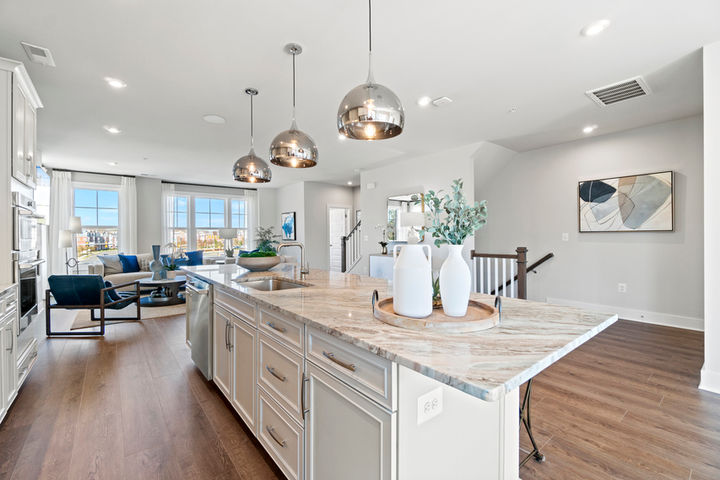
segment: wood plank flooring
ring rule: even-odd
[[[54,339],[43,343],[37,364],[0,429],[0,479],[279,479],[282,475],[213,386],[194,368],[184,341],[184,316],[109,326],[105,339]],[[539,375],[536,379],[532,405],[535,434],[547,459],[543,464],[531,461],[521,469],[521,479],[720,479],[720,396],[697,390],[698,373],[702,364],[702,333],[628,322],[619,322]],[[520,440],[524,449],[529,445],[523,433]]]

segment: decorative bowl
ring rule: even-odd
[[[237,265],[238,265],[251,271],[265,271],[281,263],[281,257],[277,256],[269,256],[265,257],[237,257]]]

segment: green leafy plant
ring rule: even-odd
[[[442,195],[442,191],[435,192],[431,190],[424,194],[424,199],[428,212],[428,216],[431,222],[430,226],[423,227],[422,233],[429,232],[435,239],[434,243],[438,247],[443,244],[461,245],[467,237],[473,235],[475,231],[485,225],[487,216],[487,206],[485,201],[468,204],[462,191],[463,185],[462,179],[455,179],[452,185],[452,194],[446,194]],[[421,201],[416,198],[416,202]]]
[[[256,230],[256,235],[257,249],[262,252],[276,252],[276,247],[279,243],[278,238],[280,238],[280,235],[273,232],[273,226],[267,227],[258,226]]]
[[[230,258],[234,257],[234,252],[237,247],[233,247],[229,249],[225,249],[225,251],[226,257]]]
[[[438,308],[442,307],[442,302],[440,293],[440,289],[439,276],[437,276],[433,281],[432,285],[433,289],[433,294],[432,298],[433,308]]]
[[[170,264],[164,266],[164,269],[168,271],[177,271],[181,268],[179,266],[174,263],[170,263]]]
[[[240,257],[247,258],[268,257],[272,257],[277,255],[276,252],[272,251],[255,251],[257,252],[253,252],[243,253],[238,256]]]

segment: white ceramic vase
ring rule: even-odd
[[[448,256],[441,266],[439,278],[440,286],[440,291],[444,313],[449,316],[458,317],[464,317],[467,311],[471,287],[471,276],[469,268],[462,256],[463,245],[448,245]]]
[[[406,245],[395,245],[393,252],[395,259],[393,269],[393,309],[397,315],[416,318],[424,318],[432,314],[432,285],[431,254],[429,245],[408,244]],[[401,248],[399,257],[397,255],[397,248]],[[424,249],[428,251],[426,255]]]

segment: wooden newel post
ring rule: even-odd
[[[341,239],[341,272],[345,272],[346,270],[347,265],[346,252],[347,247],[346,245],[348,237],[346,236],[342,236]]]
[[[527,247],[518,247],[516,250],[517,256],[517,260],[518,272],[517,276],[518,280],[518,293],[517,298],[523,299],[527,299]]]

